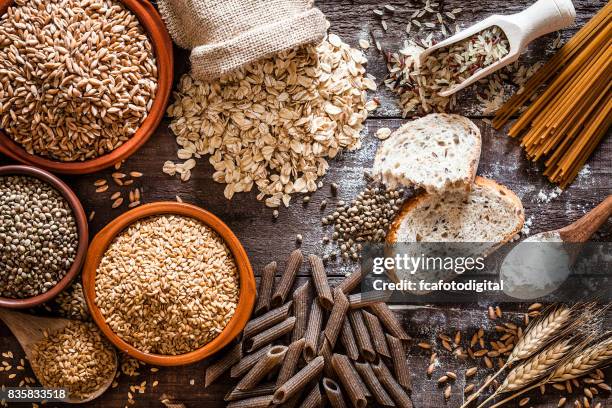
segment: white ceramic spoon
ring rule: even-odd
[[[44,332],[51,333],[61,330],[72,322],[68,319],[58,318],[48,318],[35,316],[6,310],[0,308],[0,319],[7,325],[22,347],[30,361],[32,360],[32,354],[33,346],[44,338]],[[103,394],[113,382],[118,365],[115,353],[115,369],[112,374],[103,384],[100,388],[84,399],[68,398],[62,401],[73,404],[81,404],[92,400]],[[33,368],[34,373],[43,386],[45,385],[40,378],[34,365]]]
[[[520,13],[509,15],[493,15],[474,25],[427,49],[418,55],[418,63],[421,64],[425,61],[425,57],[438,49],[463,40],[490,27],[496,26],[500,27],[508,39],[510,48],[508,54],[498,61],[484,68],[477,71],[470,77],[464,81],[438,94],[442,96],[449,96],[500,69],[516,61],[528,44],[538,37],[571,25],[574,21],[576,13],[571,0],[539,0],[534,4]]]

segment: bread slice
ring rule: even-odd
[[[469,242],[490,243],[489,249],[494,249],[509,241],[522,229],[524,221],[524,210],[520,199],[510,190],[492,180],[477,176],[470,192],[455,192],[439,195],[423,193],[407,201],[391,226],[387,236],[387,243],[406,242]]]
[[[469,119],[459,115],[434,113],[410,122],[397,129],[378,149],[373,168],[373,175],[391,188],[404,187],[421,187],[430,193],[439,193],[456,189],[469,190],[476,175],[481,149],[481,134],[477,126]]]

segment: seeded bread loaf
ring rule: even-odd
[[[376,154],[373,169],[373,175],[392,189],[399,186],[412,187],[421,187],[430,193],[438,193],[455,189],[469,190],[476,174],[481,150],[481,136],[478,127],[470,120],[460,115],[435,113],[410,122],[397,129],[381,146]]]
[[[479,242],[492,244],[491,249],[498,247],[512,239],[522,228],[524,221],[524,210],[520,199],[510,190],[492,180],[477,176],[470,192],[455,192],[439,195],[424,193],[406,202],[390,228],[387,238],[388,243],[403,242]]]

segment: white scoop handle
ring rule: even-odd
[[[576,13],[571,0],[539,0],[522,12],[510,15],[493,15],[478,23],[423,51],[419,56],[419,63],[422,63],[427,55],[434,51],[465,39],[492,26],[497,26],[501,28],[509,42],[509,53],[498,61],[480,70],[464,81],[445,91],[438,93],[442,96],[449,96],[517,60],[528,44],[538,37],[571,25],[574,21]]]

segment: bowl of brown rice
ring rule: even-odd
[[[111,166],[129,157],[147,141],[162,120],[171,91],[173,76],[173,56],[172,43],[161,18],[150,2],[137,0],[0,0],[0,76],[0,152],[21,163],[34,165],[55,173],[74,174],[92,173]]]
[[[118,217],[97,234],[91,242],[83,270],[83,283],[86,300],[94,321],[115,346],[133,357],[150,364],[165,366],[173,366],[193,363],[216,353],[241,333],[252,312],[256,293],[254,275],[245,250],[231,230],[216,216],[194,205],[174,202],[158,202],[136,208]]]

